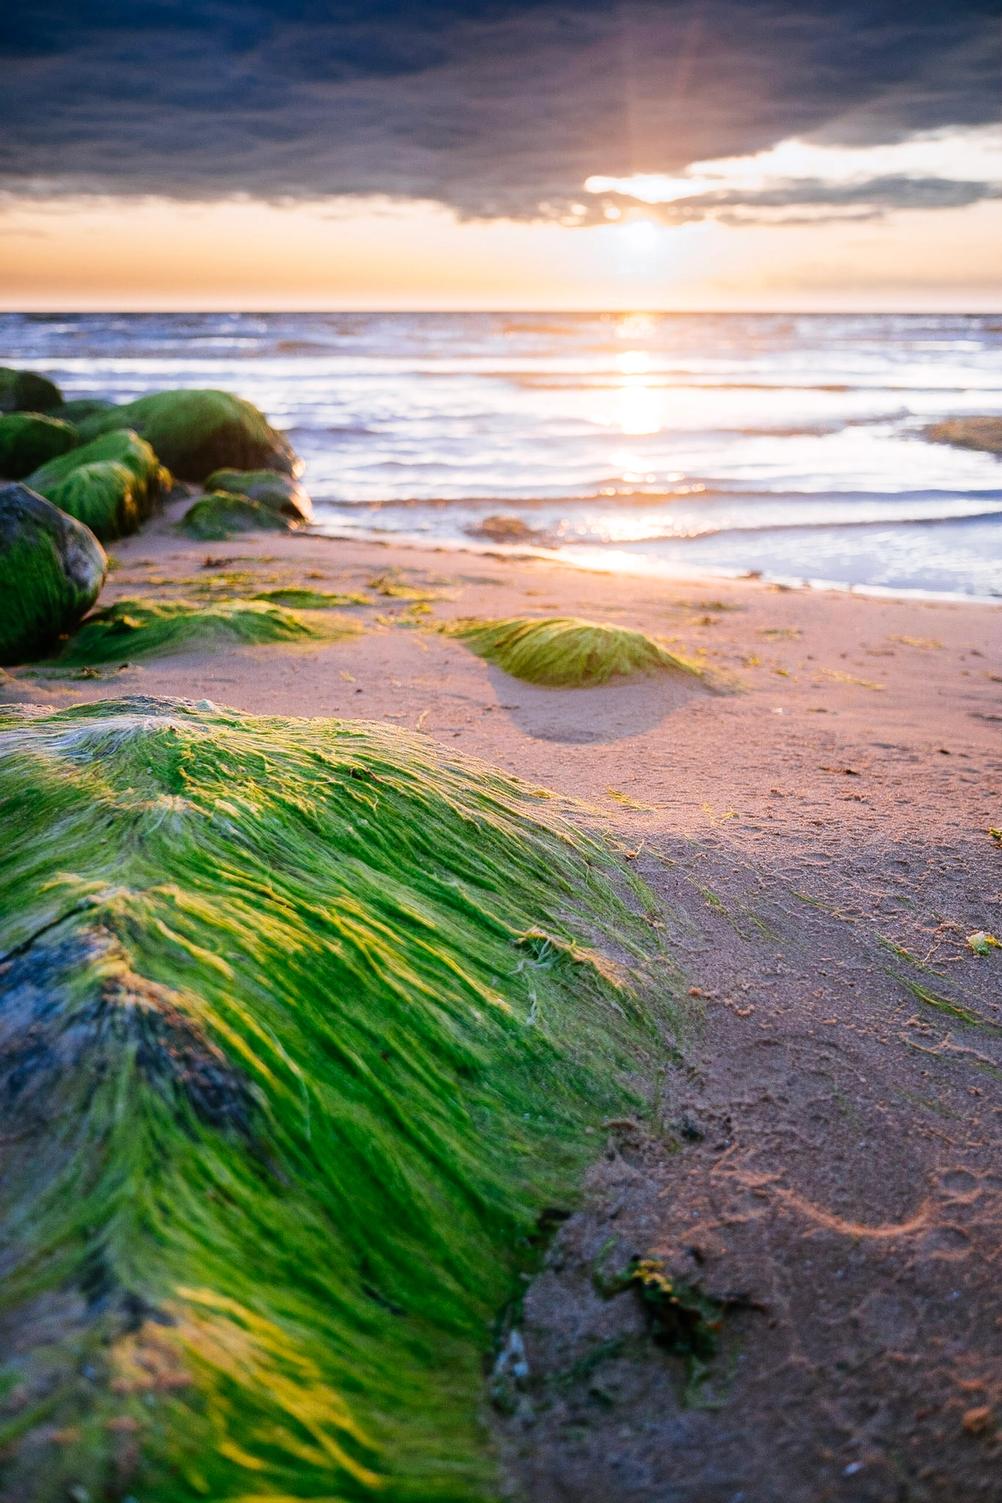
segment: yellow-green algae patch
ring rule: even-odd
[[[365,594],[356,592],[332,592],[294,586],[273,588],[259,593],[252,598],[302,609],[328,609],[338,607],[357,605],[368,605],[372,603],[371,597]]]
[[[458,637],[474,652],[514,676],[531,683],[557,687],[580,687],[600,685],[617,676],[628,676],[669,670],[698,676],[698,669],[641,632],[571,617],[538,618],[511,618],[503,620],[461,619],[445,626],[446,634]]]
[[[443,597],[443,592],[433,587],[407,583],[397,570],[392,570],[376,575],[368,581],[368,587],[378,594],[386,597],[417,602],[432,601]]]
[[[359,628],[349,620],[321,625],[279,605],[251,600],[222,601],[152,600],[133,598],[120,600],[88,616],[57,660],[64,666],[100,664],[204,646],[305,641],[349,633]]]
[[[177,701],[130,699],[55,710],[0,710],[0,948],[6,1161],[1,1196],[7,1365],[0,1380],[7,1487],[26,1503],[131,1495],[148,1503],[386,1499],[398,1503],[471,1503],[494,1493],[478,1410],[493,1321],[532,1262],[541,1211],[568,1203],[587,1157],[587,1128],[635,1103],[626,1082],[660,1034],[638,978],[651,942],[642,889],[605,846],[572,826],[556,800],[401,730],[355,722],[260,719]]]

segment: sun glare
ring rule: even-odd
[[[616,357],[616,363],[619,370],[625,375],[646,375],[651,370],[651,358],[647,352],[640,350],[630,350],[619,353]]]
[[[658,250],[661,237],[658,228],[652,221],[641,218],[629,220],[616,228],[617,239],[626,247],[629,254],[639,259],[646,259]]]
[[[666,393],[664,388],[653,384],[649,378],[652,370],[651,356],[644,350],[632,349],[618,353],[615,358],[616,367],[620,374],[614,418],[615,424],[624,435],[638,437],[656,433],[664,427]]]

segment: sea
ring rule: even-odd
[[[37,369],[55,378],[68,396],[96,395],[118,401],[171,386],[224,388],[243,395],[263,409],[303,456],[318,529],[333,534],[456,548],[540,554],[603,570],[702,578],[756,574],[781,582],[879,592],[1002,598],[1002,459],[927,440],[928,426],[953,415],[1002,415],[1002,315],[882,315],[567,313],[199,313],[0,313],[0,363]]]

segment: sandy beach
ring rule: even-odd
[[[40,4],[7,6],[0,44],[0,1503],[1002,1503],[1002,11],[998,0],[915,6],[836,0],[318,4]]]
[[[266,715],[349,716],[404,726],[583,803],[579,818],[614,835],[658,897],[666,941],[685,978],[690,1013],[664,1068],[659,1109],[648,1122],[610,1122],[580,1207],[559,1227],[543,1271],[527,1291],[522,1326],[530,1375],[515,1403],[489,1415],[513,1499],[693,1503],[992,1499],[1002,1397],[997,1256],[1002,1020],[997,952],[979,957],[964,942],[976,930],[1000,931],[1002,618],[994,606],[784,589],[758,580],[680,582],[587,572],[528,558],[390,547],[305,533],[196,544],[174,530],[178,505],[142,533],[117,543],[102,605],[126,597],[181,598],[232,570],[247,574],[237,594],[294,585],[368,594],[372,603],[343,610],[363,629],[332,642],[177,653],[118,668],[46,678],[19,669],[0,685],[0,699],[61,705],[128,694],[181,696]],[[641,629],[707,669],[706,681],[669,674],[577,690],[539,688],[509,677],[433,627],[457,616],[574,615]],[[684,1404],[681,1366],[648,1340],[638,1306],[595,1292],[597,1266],[651,1254],[724,1303],[723,1349],[696,1403]]]

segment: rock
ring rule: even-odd
[[[63,402],[53,415],[71,423],[77,424],[83,420],[115,409],[115,404],[105,399],[91,398],[78,398]]]
[[[530,526],[518,516],[509,514],[492,514],[465,529],[469,535],[497,542],[513,543],[522,542],[537,542],[544,536],[539,530]]]
[[[299,481],[288,475],[269,469],[251,471],[231,469],[221,469],[210,475],[205,483],[207,491],[228,493],[246,497],[295,520],[306,523],[311,522],[313,513],[311,499]]]
[[[0,366],[0,412],[31,411],[46,411],[61,404],[62,399],[60,389],[45,377],[34,372],[18,370]]]
[[[0,475],[13,479],[21,479],[49,460],[65,453],[79,443],[79,434],[71,424],[46,415],[30,412],[18,412],[0,416]]]
[[[76,448],[34,471],[27,479],[30,486],[69,514],[88,525],[103,542],[133,532],[148,517],[162,494],[171,487],[171,476],[160,463],[151,446],[131,430],[116,430]]]
[[[149,394],[131,403],[80,421],[84,438],[94,437],[113,428],[130,427],[150,442],[162,462],[180,478],[199,481],[223,466],[244,469],[273,469],[294,476],[302,467],[286,439],[271,427],[261,412],[248,401],[224,392],[209,390],[176,390]]]
[[[91,531],[21,483],[0,484],[0,662],[17,663],[37,654],[74,626],[96,601],[105,577],[108,562],[103,550]]]
[[[192,537],[207,541],[222,541],[235,533],[259,530],[293,531],[295,525],[280,513],[248,497],[220,491],[215,491],[198,498],[184,515],[181,525]]]
[[[957,418],[938,423],[926,429],[926,436],[933,441],[946,443],[961,447],[1002,455],[1002,418],[989,416]]]

